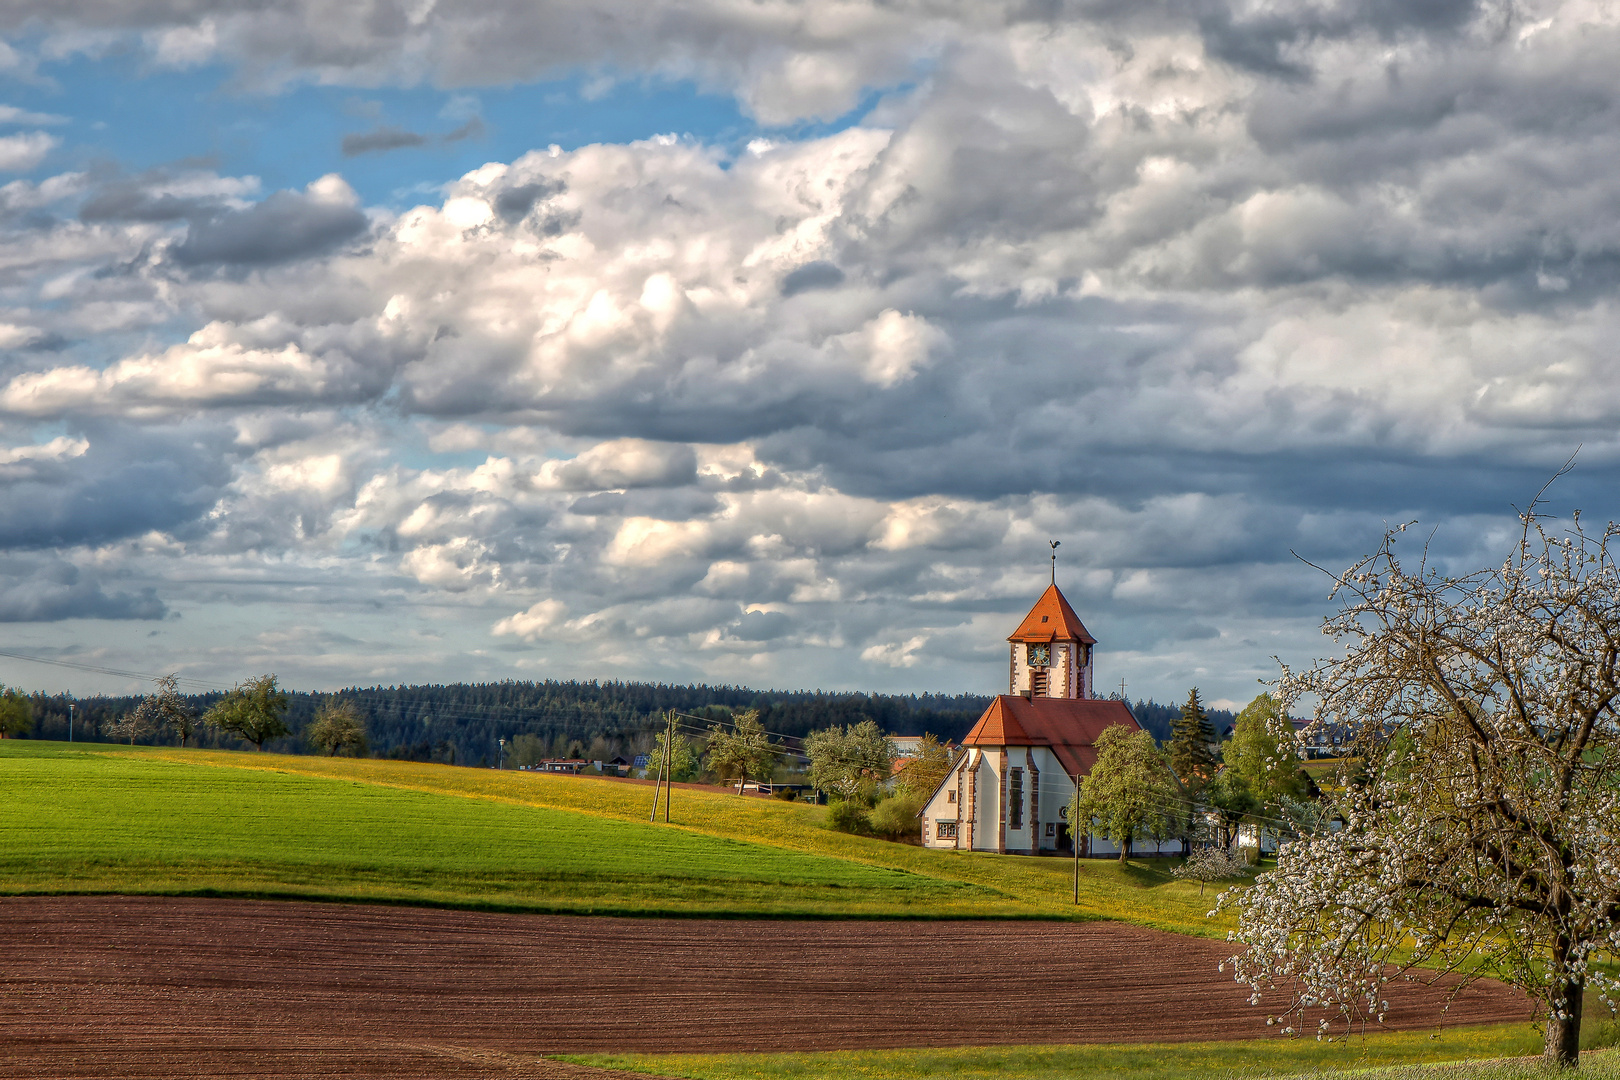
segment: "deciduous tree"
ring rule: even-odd
[[[254,744],[261,752],[266,741],[290,733],[283,718],[288,705],[287,695],[278,689],[275,674],[265,674],[239,684],[203,716],[204,722],[217,729],[237,736]]]
[[[667,768],[666,778],[673,782],[686,782],[695,778],[701,769],[699,757],[690,739],[677,730],[670,744],[670,759],[665,766],[665,746],[668,733],[666,729],[660,729],[656,735],[654,747],[648,757],[648,763],[642,774],[644,778],[654,779],[660,776],[660,768]]]
[[[1222,898],[1239,909],[1237,975],[1259,993],[1281,987],[1289,1022],[1308,1005],[1326,1005],[1345,1018],[1384,1014],[1386,981],[1421,964],[1501,979],[1526,991],[1546,1012],[1544,1059],[1556,1067],[1576,1064],[1585,988],[1612,993],[1620,933],[1620,578],[1612,547],[1620,530],[1613,524],[1590,536],[1576,518],[1567,534],[1549,533],[1532,503],[1517,544],[1499,568],[1450,577],[1424,565],[1408,572],[1396,556],[1399,528],[1389,533],[1376,553],[1338,577],[1334,592],[1343,605],[1324,630],[1343,646],[1343,655],[1281,676],[1282,701],[1316,698],[1315,722],[1347,724],[1358,734],[1361,769],[1341,798],[1342,830],[1313,832],[1280,848],[1277,867],[1243,892]],[[1394,753],[1400,736],[1416,751]]]
[[[1236,717],[1233,736],[1223,747],[1223,757],[1227,767],[1242,779],[1247,788],[1267,809],[1276,810],[1284,798],[1299,799],[1305,795],[1307,786],[1302,772],[1297,739],[1291,723],[1275,697],[1267,692],[1252,700]]]
[[[925,733],[920,740],[916,753],[904,761],[897,778],[897,788],[902,793],[920,795],[924,797],[930,796],[951,768],[954,757],[952,751],[942,744],[931,734]]]
[[[304,732],[305,741],[330,756],[343,752],[355,755],[363,755],[366,745],[365,727],[353,702],[344,700],[330,701],[323,704]]]
[[[706,763],[711,772],[720,780],[737,779],[737,791],[740,795],[746,779],[767,780],[774,769],[777,751],[762,726],[757,708],[737,713],[729,729],[722,723],[710,724]]]
[[[183,695],[178,692],[176,675],[172,674],[157,680],[157,689],[141,701],[130,718],[133,726],[129,732],[131,739],[138,733],[169,731],[179,738],[182,748],[195,734],[199,721]]]
[[[1204,895],[1205,886],[1209,883],[1239,876],[1250,870],[1240,853],[1229,848],[1217,846],[1209,846],[1196,849],[1190,854],[1184,864],[1171,870],[1172,876],[1198,881],[1200,885],[1200,896]]]
[[[33,729],[33,713],[32,702],[29,696],[14,688],[8,687],[0,687],[0,738],[16,738],[27,734]]]
[[[1221,847],[1234,845],[1237,836],[1238,828],[1244,821],[1253,819],[1264,814],[1265,806],[1252,791],[1243,777],[1234,770],[1227,768],[1220,771],[1212,782],[1205,786],[1201,794],[1201,803],[1213,813],[1219,825]]]
[[[1120,862],[1127,861],[1133,841],[1178,835],[1186,814],[1184,798],[1164,756],[1148,732],[1118,724],[1105,729],[1095,742],[1097,761],[1070,800],[1067,820],[1083,830],[1088,822],[1120,846]]]
[[[809,780],[814,787],[835,793],[845,800],[856,798],[862,791],[884,781],[891,775],[897,754],[895,745],[873,720],[865,720],[846,727],[835,726],[812,732],[803,740],[804,751],[810,760]]]
[[[103,732],[115,740],[122,740],[132,745],[137,737],[145,737],[152,732],[144,720],[138,716],[136,711],[131,711],[106,722],[103,726]]]

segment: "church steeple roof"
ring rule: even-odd
[[[1084,644],[1094,644],[1095,640],[1086,629],[1057,586],[1053,583],[1042,595],[1019,626],[1007,640],[1011,642],[1032,642],[1077,641]]]

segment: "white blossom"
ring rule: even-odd
[[[1381,1021],[1390,1008],[1384,988],[1390,980],[1493,976],[1526,991],[1546,1015],[1546,1056],[1556,1064],[1572,1063],[1579,1033],[1581,991],[1590,985],[1608,1002],[1617,985],[1608,968],[1620,951],[1620,731],[1615,706],[1620,693],[1620,575],[1609,547],[1620,531],[1612,522],[1599,536],[1586,533],[1577,514],[1569,536],[1551,536],[1533,505],[1514,550],[1498,569],[1462,577],[1445,576],[1425,564],[1408,573],[1393,550],[1406,525],[1390,530],[1377,553],[1338,577],[1333,593],[1343,605],[1323,631],[1344,646],[1344,655],[1301,671],[1284,668],[1278,695],[1288,704],[1315,698],[1314,725],[1344,725],[1357,736],[1333,800],[1336,830],[1326,820],[1280,848],[1276,869],[1259,876],[1252,887],[1223,893],[1216,907],[1238,909],[1236,979],[1252,986],[1256,1003],[1267,993],[1284,996],[1279,1022],[1319,1009],[1348,1023]]]

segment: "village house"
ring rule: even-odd
[[[1053,581],[1008,640],[1010,648],[1008,693],[996,697],[963,741],[963,752],[920,813],[923,842],[927,847],[1005,853],[1073,852],[1066,808],[1079,782],[1096,763],[1095,741],[1105,729],[1117,725],[1140,728],[1123,701],[1093,698],[1093,652],[1096,642]],[[1082,855],[1117,854],[1118,849],[1085,829],[1081,837]]]

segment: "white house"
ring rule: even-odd
[[[1065,813],[1077,783],[1096,763],[1095,740],[1110,726],[1140,727],[1123,702],[1092,698],[1094,640],[1054,582],[1010,637],[1009,693],[996,697],[963,742],[964,752],[920,813],[923,843],[928,847],[1037,855],[1041,851],[1073,851]],[[1081,838],[1082,854],[1116,853],[1118,849],[1087,834]]]

